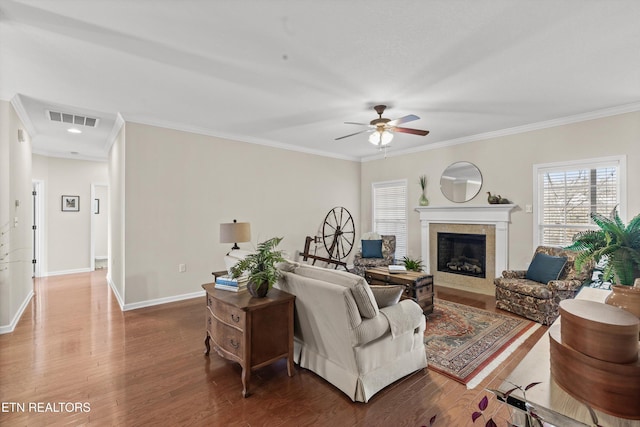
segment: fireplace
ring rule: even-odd
[[[482,234],[473,234],[453,233],[437,232],[437,270],[448,273],[457,274],[482,278],[486,278],[486,235]]]
[[[516,206],[512,204],[499,204],[495,205],[485,204],[472,205],[468,204],[458,204],[447,206],[427,206],[414,208],[420,214],[421,234],[421,253],[425,266],[425,271],[434,276],[434,285],[453,288],[490,295],[495,295],[494,278],[500,275],[503,270],[507,270],[508,264],[508,252],[510,213]],[[438,233],[477,234],[485,236],[484,276],[479,277],[463,274],[454,274],[450,271],[439,271],[438,266]],[[468,258],[481,258],[474,255]]]

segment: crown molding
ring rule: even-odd
[[[365,162],[382,159],[385,157],[394,157],[426,151],[462,144],[523,133],[586,121],[634,112],[640,111],[640,102],[628,104],[560,118],[494,131],[438,142],[425,146],[397,151],[389,152],[385,155],[381,155],[369,156],[361,158],[361,162]]]
[[[116,118],[113,126],[106,140],[104,148],[105,153],[107,156],[118,135],[121,129],[125,125],[125,121],[122,115],[118,112],[116,114]]]
[[[17,114],[25,128],[27,132],[32,140],[36,135],[36,130],[34,125],[26,111],[23,104],[21,94],[16,94],[11,100],[10,102]]]
[[[125,121],[140,124],[165,128],[180,131],[209,136],[227,140],[259,145],[291,151],[320,156],[358,162],[361,161],[360,157],[350,156],[319,150],[311,149],[259,138],[249,138],[233,134],[227,134],[213,131],[209,129],[200,127],[182,124],[161,120],[138,117],[134,115],[123,115]]]

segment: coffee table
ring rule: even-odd
[[[389,273],[388,267],[377,267],[365,270],[365,278],[370,285],[402,285],[406,287],[401,299],[412,299],[421,306],[425,315],[433,312],[434,302],[433,276],[422,272],[409,271],[402,273]]]
[[[536,382],[541,383],[526,391],[526,399],[544,419],[553,425],[565,427],[578,426],[593,426],[587,406],[570,395],[558,386],[551,375],[550,368],[550,345],[548,333],[545,333],[518,365],[509,375],[498,389],[503,392],[512,388],[516,385],[524,387],[529,384]],[[640,420],[629,420],[613,416],[594,409],[600,424],[608,427],[629,426],[640,426]],[[610,291],[593,288],[583,288],[575,299],[603,302]],[[524,397],[520,391],[516,389],[507,403],[518,409],[524,409]],[[558,318],[552,325],[559,324],[562,318]]]

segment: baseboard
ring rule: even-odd
[[[34,294],[33,290],[30,290],[27,296],[19,308],[17,312],[9,325],[0,326],[0,334],[4,334],[13,332],[22,315],[26,309]]]
[[[124,311],[124,302],[122,297],[118,291],[114,283],[110,274],[111,273],[107,273],[106,278],[108,284],[115,296],[118,303],[120,307],[121,311]]]
[[[174,302],[195,298],[197,298],[205,296],[206,292],[203,290],[192,293],[160,298],[151,300],[147,300],[139,302],[129,304],[125,304],[122,309],[125,311],[133,310],[141,308],[159,305]]]
[[[141,308],[148,307],[195,298],[199,298],[205,296],[206,292],[204,290],[191,293],[178,295],[169,297],[165,297],[151,300],[147,300],[135,303],[125,304],[122,297],[118,291],[114,283],[110,274],[107,274],[106,278],[107,282],[114,294],[122,311],[127,311]]]
[[[42,277],[46,277],[64,275],[70,274],[85,273],[93,271],[89,268],[82,268],[80,269],[64,270],[45,273]]]

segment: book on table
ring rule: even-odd
[[[407,271],[405,266],[399,265],[389,265],[388,267],[389,273],[406,273]]]
[[[229,275],[224,275],[222,276],[217,276],[215,280],[216,285],[217,284],[221,284],[231,286],[240,286],[244,284],[246,287],[246,284],[248,280],[246,276],[243,276],[239,278],[234,278]]]
[[[217,289],[234,292],[239,292],[246,291],[247,289],[246,284],[244,285],[239,286],[235,286],[220,284],[216,283],[214,286],[215,289]]]
[[[233,278],[229,275],[224,275],[222,276],[217,276],[215,280],[215,288],[228,291],[238,292],[246,289],[248,281],[246,277]]]

